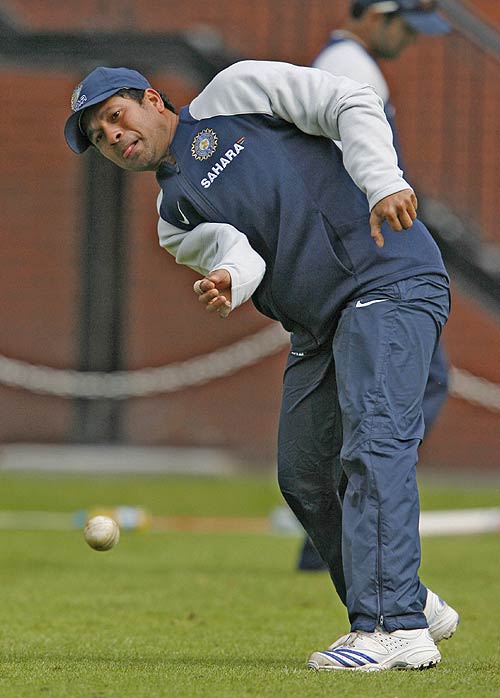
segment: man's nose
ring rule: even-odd
[[[106,140],[109,145],[113,145],[119,142],[122,136],[122,129],[118,125],[114,124],[108,124],[103,127]]]

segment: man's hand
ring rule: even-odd
[[[193,289],[198,295],[198,300],[206,306],[206,310],[212,313],[216,312],[221,318],[226,318],[231,311],[231,277],[229,273],[226,269],[218,269],[202,279],[195,282]]]
[[[371,235],[378,247],[383,247],[384,243],[384,238],[381,231],[382,223],[386,220],[394,231],[399,231],[410,228],[417,216],[416,211],[418,204],[415,193],[410,189],[406,189],[390,195],[380,200],[374,207],[371,212],[370,219]]]

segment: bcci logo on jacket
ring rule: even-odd
[[[218,140],[216,133],[211,129],[207,128],[199,132],[194,139],[191,146],[191,150],[193,157],[197,160],[205,160],[211,157],[215,152],[217,148]]]

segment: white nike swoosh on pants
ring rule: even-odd
[[[388,300],[390,300],[386,298],[384,299],[377,299],[365,302],[363,302],[359,300],[357,301],[355,307],[359,308],[368,306],[377,303],[383,302]]]

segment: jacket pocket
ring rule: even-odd
[[[338,227],[334,227],[325,216],[321,214],[322,227],[324,231],[325,238],[329,248],[337,263],[345,273],[352,276],[355,272],[355,268],[352,260],[342,240],[342,232],[346,229],[351,229],[357,226],[358,220]],[[360,222],[365,221],[365,216],[358,221]]]

